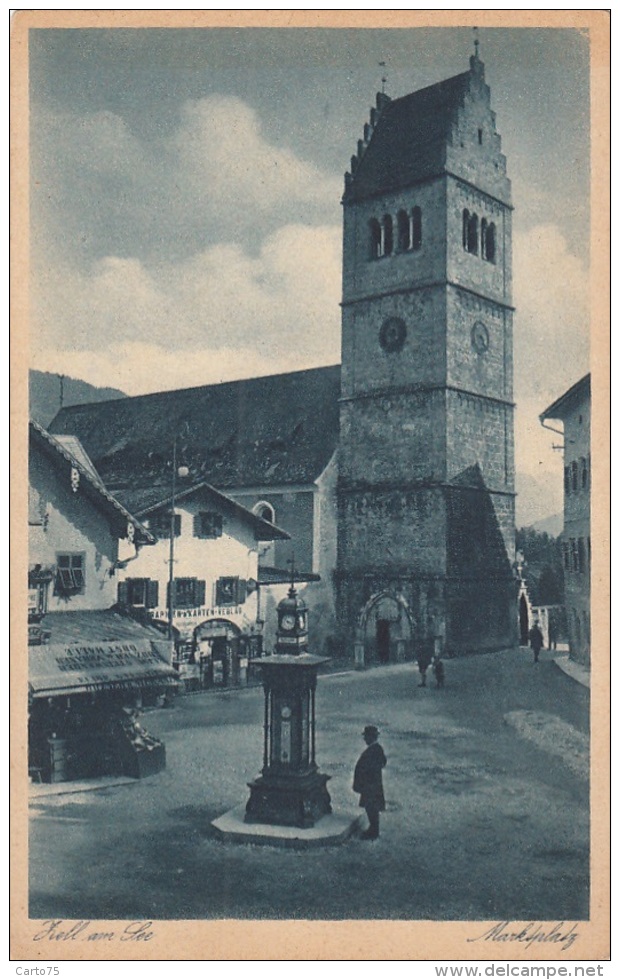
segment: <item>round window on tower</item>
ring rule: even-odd
[[[396,317],[389,317],[382,324],[379,335],[379,341],[383,350],[389,353],[399,352],[403,347],[405,342],[407,331],[406,325],[403,319]]]

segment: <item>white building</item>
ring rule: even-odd
[[[266,543],[290,537],[287,533],[203,482],[177,492],[173,502],[172,494],[162,497],[162,486],[118,492],[126,507],[130,504],[157,540],[156,544],[127,563],[121,571],[117,598],[120,606],[131,610],[134,615],[152,620],[166,633],[171,621],[176,645],[178,666],[188,687],[243,683],[249,658],[260,655],[262,634],[258,564],[260,551]],[[171,543],[171,527],[174,522],[174,536]]]

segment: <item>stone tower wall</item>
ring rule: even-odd
[[[441,171],[398,189],[360,199],[353,194],[344,200],[341,427],[339,456],[337,597],[344,638],[355,639],[356,657],[373,642],[375,596],[392,595],[410,626],[409,657],[430,643],[454,654],[507,646],[514,641],[514,477],[511,224],[510,186],[481,63],[473,59],[466,91],[453,107]],[[415,207],[421,210],[421,240],[415,249],[397,249],[397,214]],[[392,217],[395,243],[390,255],[373,249],[373,221],[383,222],[386,214]],[[381,328],[391,317],[404,321],[407,333],[401,346],[393,350],[380,343]],[[473,214],[478,222],[475,248],[464,237],[464,221]]]

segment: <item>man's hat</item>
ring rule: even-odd
[[[368,725],[364,727],[363,736],[367,735],[373,737],[377,737],[379,734],[377,727],[372,725]]]

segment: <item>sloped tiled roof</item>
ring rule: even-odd
[[[52,433],[77,435],[107,486],[117,489],[146,486],[158,481],[169,484],[173,441],[177,438],[177,459],[189,467],[191,482],[205,481],[217,487],[311,483],[321,474],[337,446],[339,431],[340,365],[63,408],[50,426]]]
[[[257,540],[268,541],[279,539],[284,540],[290,539],[290,535],[282,529],[258,516],[248,509],[203,481],[202,483],[179,489],[175,495],[175,500],[178,505],[184,500],[198,495],[207,500],[211,506],[216,506],[228,513],[233,513],[240,519],[251,526],[255,533]],[[164,507],[168,507],[172,502],[170,485],[155,484],[144,488],[134,488],[117,491],[119,497],[126,506],[143,519]]]
[[[57,435],[53,438],[64,448],[79,462],[84,469],[88,471],[95,481],[102,482],[90,458],[84,450],[78,438],[72,435]]]
[[[548,419],[563,419],[565,414],[574,408],[575,403],[590,397],[591,375],[588,373],[573,385],[553,402],[540,416],[541,421]]]
[[[472,74],[466,72],[392,101],[385,100],[372,136],[358,163],[346,197],[351,200],[362,199],[377,193],[382,193],[437,174],[443,171],[446,161],[446,143],[450,136],[455,112],[462,103]]]
[[[47,613],[44,622],[46,628],[51,631],[50,644],[84,644],[109,643],[117,641],[146,640],[156,641],[161,640],[161,633],[152,626],[142,624],[109,608],[108,610],[63,611]]]

